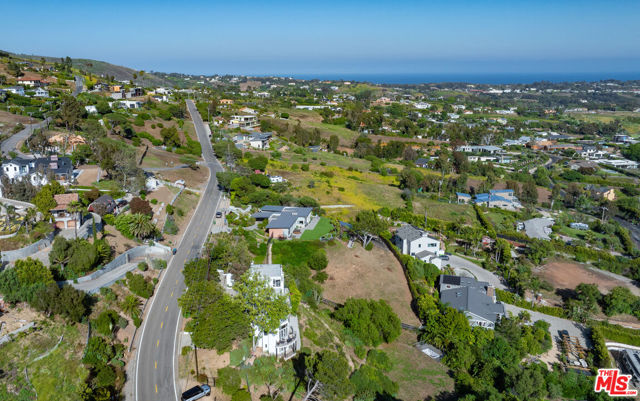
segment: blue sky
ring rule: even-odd
[[[376,1],[244,1],[182,0],[92,1],[4,0],[3,5],[4,16],[0,29],[0,49],[23,53],[98,59],[145,70],[209,74],[214,73],[269,74],[350,73],[487,73],[536,72],[557,73],[580,72],[640,72],[640,1],[576,1],[570,0],[542,1],[453,1]]]

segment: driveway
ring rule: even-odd
[[[0,148],[3,155],[7,155],[11,152],[14,151],[19,154],[24,156],[17,147],[20,142],[27,140],[32,133],[34,129],[39,129],[47,126],[51,119],[49,116],[48,118],[38,123],[33,124],[29,124],[21,131],[13,135],[1,143]]]
[[[459,256],[451,255],[449,261],[445,263],[452,267],[455,273],[462,276],[473,277],[480,281],[485,281],[499,289],[506,290],[507,288],[498,276],[493,273],[470,261]]]
[[[588,338],[585,327],[578,323],[570,320],[548,315],[535,311],[529,310],[505,303],[504,305],[507,312],[511,312],[516,317],[520,312],[525,311],[529,313],[533,322],[540,320],[547,321],[550,325],[550,334],[556,341],[559,337],[558,331],[562,330],[566,330],[569,334],[571,336],[577,337],[583,347],[590,347],[591,345],[587,338]]]

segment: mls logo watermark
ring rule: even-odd
[[[630,389],[629,384],[633,376],[621,374],[619,369],[599,369],[595,382],[594,391],[597,392],[604,392],[613,397],[618,397],[637,396],[637,390]]]

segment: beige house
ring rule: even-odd
[[[56,228],[61,229],[70,229],[76,227],[78,218],[78,214],[74,213],[69,213],[67,210],[68,206],[73,202],[78,202],[79,198],[78,193],[71,193],[67,194],[60,194],[54,195],[54,199],[58,205],[50,211],[53,216]]]

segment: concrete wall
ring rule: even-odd
[[[135,260],[140,260],[148,258],[151,259],[161,259],[168,260],[171,254],[172,253],[160,247],[154,246],[143,245],[128,250],[115,258],[101,269],[98,270],[88,275],[79,278],[75,281],[79,283],[93,280],[114,269]],[[60,285],[65,283],[70,285],[74,283],[74,280],[66,280],[68,281],[59,282]]]
[[[2,263],[8,263],[13,262],[19,259],[23,259],[30,256],[39,251],[50,246],[53,241],[55,235],[56,234],[52,232],[42,239],[34,243],[23,248],[18,249],[10,251],[4,251],[0,253],[0,259]]]

